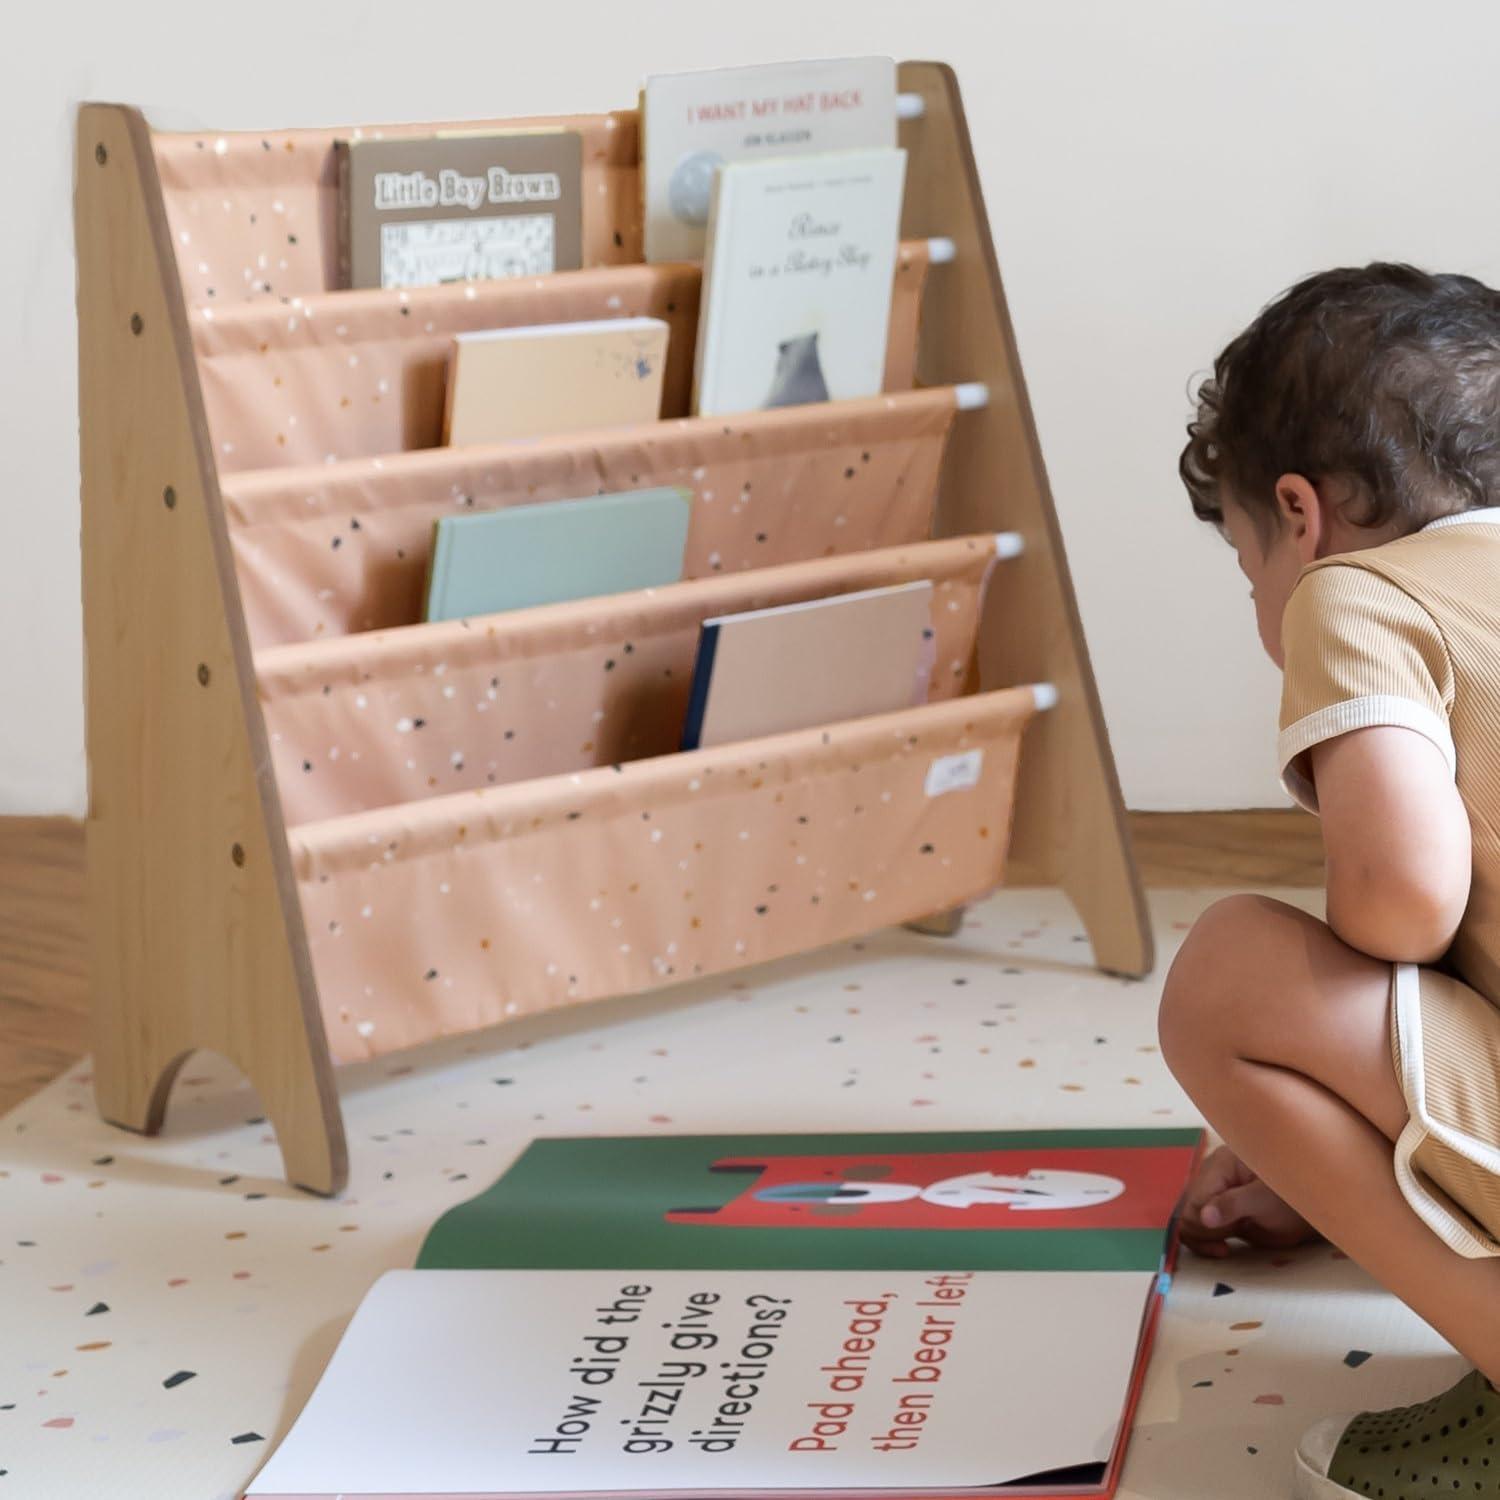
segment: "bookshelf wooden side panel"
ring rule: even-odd
[[[909,62],[900,65],[899,88],[922,96],[926,113],[902,125],[901,140],[909,153],[903,237],[946,235],[956,243],[956,260],[928,280],[918,358],[921,384],[983,381],[989,386],[989,405],[954,427],[937,514],[940,534],[1014,529],[1024,536],[1026,553],[1007,567],[1004,589],[995,589],[981,635],[980,658],[984,687],[1049,680],[1059,689],[1059,705],[1034,725],[1022,757],[1010,872],[1011,884],[1061,884],[1081,914],[1100,967],[1125,974],[1144,975],[1154,962],[1152,934],[1126,826],[1120,792],[1006,304],[956,79],[943,63]]]
[[[90,104],[78,116],[76,172],[86,685],[90,787],[87,894],[97,1098],[106,1119],[149,1133],[160,1127],[172,1078],[190,1051],[205,1047],[228,1056],[249,1076],[275,1129],[291,1181],[319,1193],[336,1192],[347,1177],[342,1127],[251,670],[249,652],[148,130],[138,111]]]

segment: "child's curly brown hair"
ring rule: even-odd
[[[1297,473],[1312,482],[1340,478],[1351,486],[1350,521],[1373,528],[1398,520],[1403,534],[1445,514],[1500,503],[1500,293],[1468,275],[1430,274],[1407,264],[1378,263],[1311,275],[1274,300],[1216,358],[1212,377],[1202,382],[1178,468],[1199,518],[1221,525],[1225,497],[1247,509],[1264,540],[1276,529],[1275,482],[1284,473]]]

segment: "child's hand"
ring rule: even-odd
[[[1288,1248],[1320,1237],[1310,1224],[1285,1203],[1226,1147],[1221,1145],[1203,1161],[1187,1191],[1180,1223],[1180,1240],[1196,1253],[1207,1258],[1224,1258],[1232,1253],[1228,1240],[1232,1237],[1267,1248]]]

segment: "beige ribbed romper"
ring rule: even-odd
[[[1469,815],[1473,846],[1471,895],[1456,937],[1440,968],[1393,965],[1391,1017],[1393,1058],[1411,1118],[1395,1147],[1395,1174],[1413,1210],[1456,1252],[1471,1257],[1500,1255],[1500,710],[1500,507],[1445,517],[1417,533],[1370,549],[1336,555],[1309,565],[1295,585],[1283,619],[1284,681],[1278,754],[1286,788],[1303,806],[1317,811],[1304,757],[1311,747],[1357,728],[1394,724],[1424,735],[1443,752]]]

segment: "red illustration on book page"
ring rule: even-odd
[[[666,1213],[668,1222],[734,1227],[896,1229],[1160,1229],[1170,1221],[1193,1150],[1184,1146],[1153,1148],[1046,1149],[848,1156],[816,1155],[720,1159],[711,1170],[745,1175],[744,1189],[722,1207],[679,1206]]]

